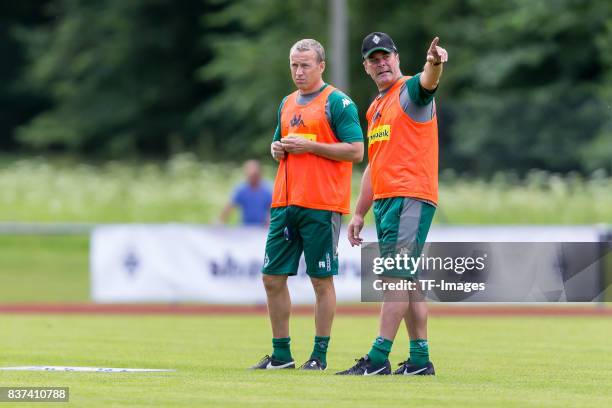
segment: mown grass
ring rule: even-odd
[[[26,303],[30,302],[47,303],[86,302],[90,300],[89,279],[89,236],[4,236],[0,235],[0,303]]]
[[[434,377],[409,377],[399,376],[355,377],[333,376],[334,372],[350,367],[354,360],[367,352],[376,333],[377,317],[337,316],[328,353],[328,370],[324,372],[305,372],[297,370],[278,370],[257,373],[245,369],[271,350],[270,332],[266,316],[199,316],[195,317],[127,316],[0,316],[0,366],[48,365],[147,368],[175,368],[177,372],[157,373],[0,372],[0,386],[70,386],[70,405],[85,407],[352,407],[578,407],[609,406],[612,399],[612,347],[609,340],[612,333],[612,320],[604,318],[431,318],[429,326],[430,352],[438,374]],[[294,316],[291,321],[292,353],[298,365],[306,361],[312,348],[313,318]],[[407,335],[402,327],[389,358],[394,364],[405,359],[408,353]],[[41,405],[20,403],[24,407]]]
[[[0,221],[34,222],[170,222],[210,223],[215,221],[231,193],[233,186],[241,180],[240,164],[201,163],[193,156],[186,154],[177,156],[166,162],[148,162],[141,164],[111,162],[94,165],[77,163],[73,160],[63,161],[40,158],[0,160]],[[599,171],[586,178],[575,174],[564,176],[534,170],[521,180],[509,173],[496,175],[487,181],[464,178],[447,171],[441,174],[440,203],[435,222],[452,224],[588,224],[612,222],[612,178]],[[359,187],[360,173],[355,171],[353,186],[353,207]],[[267,178],[272,179],[276,169],[271,163],[264,168]]]

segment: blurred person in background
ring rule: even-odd
[[[278,112],[278,123],[271,147],[271,154],[279,163],[274,189],[270,226],[266,246],[262,272],[272,330],[273,355],[264,357],[253,369],[279,369],[296,368],[290,349],[289,324],[291,301],[287,285],[287,278],[297,274],[300,257],[304,253],[306,268],[315,292],[315,333],[313,350],[309,359],[300,367],[305,370],[324,370],[327,366],[327,352],[336,305],[336,298],[333,276],[338,274],[338,257],[337,252],[341,215],[350,213],[350,202],[352,163],[363,159],[363,137],[356,106],[348,96],[323,81],[322,76],[325,69],[325,52],[320,43],[311,39],[303,39],[294,44],[289,52],[290,70],[297,90],[283,99]]]
[[[239,208],[241,212],[241,221],[243,225],[258,226],[267,226],[269,222],[269,211],[272,200],[272,190],[270,185],[262,177],[261,163],[257,160],[248,160],[243,165],[245,180],[236,187],[232,195],[231,201],[225,206],[220,216],[220,221],[226,224],[231,213],[234,208]]]

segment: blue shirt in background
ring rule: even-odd
[[[245,182],[241,183],[235,190],[233,194],[232,203],[240,208],[242,213],[242,223],[245,225],[266,225],[272,200],[272,190],[268,183],[262,181],[257,187],[253,187]]]

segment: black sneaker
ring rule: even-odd
[[[277,360],[267,354],[259,363],[251,367],[251,369],[291,369],[295,368],[295,361],[287,362]]]
[[[435,370],[433,364],[430,362],[424,365],[418,366],[411,363],[409,359],[399,364],[400,368],[393,373],[396,375],[435,375]]]
[[[386,360],[382,366],[376,367],[372,364],[370,360],[368,354],[363,357],[355,360],[357,364],[347,370],[336,373],[336,375],[361,375],[365,376],[372,375],[387,375],[391,374],[391,368],[389,360]]]
[[[326,369],[327,365],[326,363],[322,363],[319,359],[315,358],[311,358],[303,364],[300,368],[302,370],[316,370],[323,371]]]

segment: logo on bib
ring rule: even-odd
[[[383,125],[372,128],[369,132],[368,135],[368,147],[377,142],[386,141],[390,140],[391,129],[391,125]]]
[[[305,126],[305,124],[303,120],[302,121],[302,116],[300,113],[299,115],[295,114],[291,120],[290,123],[291,127],[296,127]]]
[[[317,136],[316,134],[296,133],[290,133],[283,137],[297,137],[307,139],[313,141],[317,141]]]

